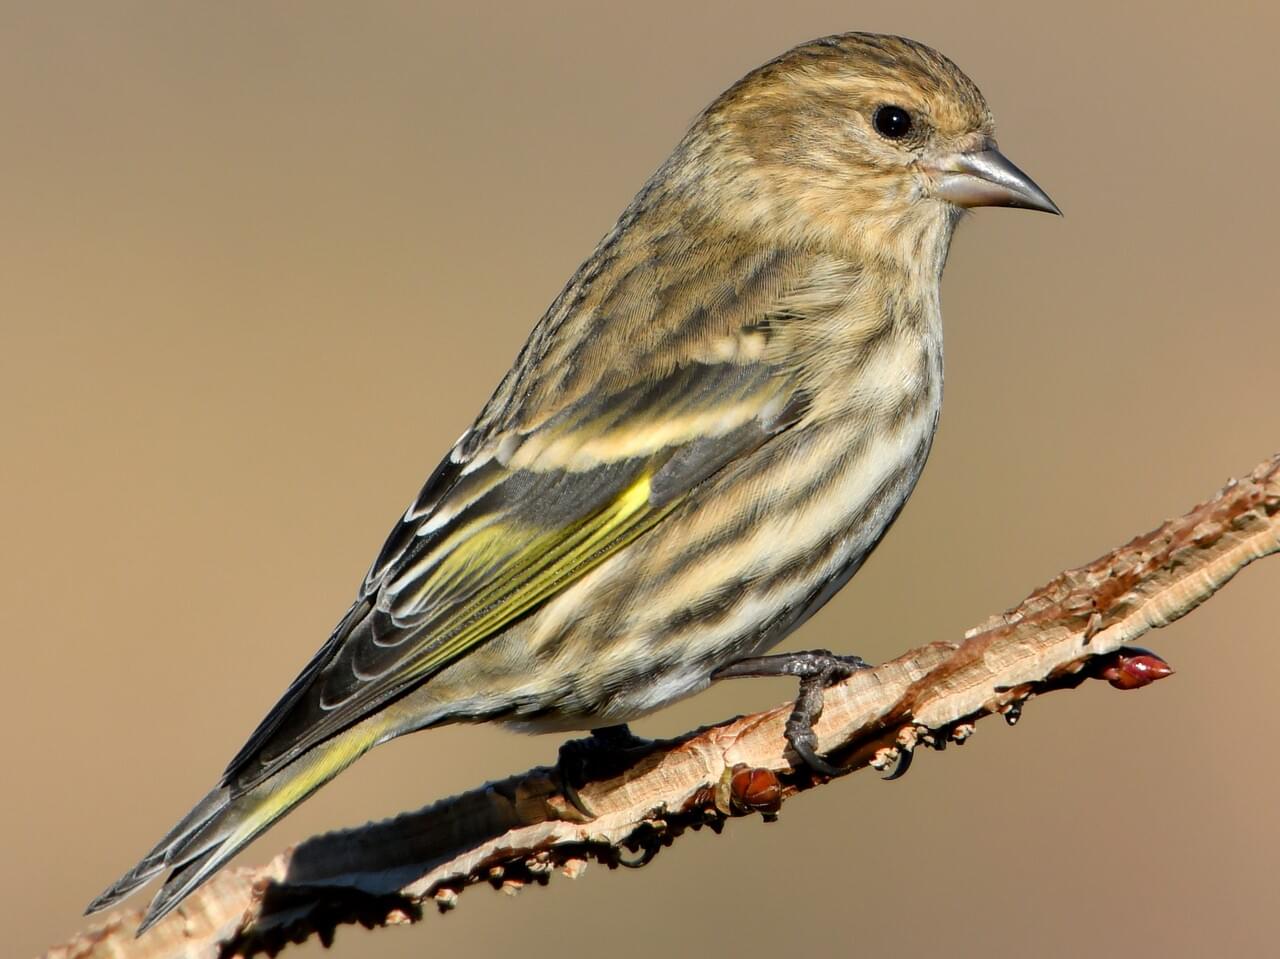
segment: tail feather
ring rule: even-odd
[[[224,847],[221,843],[206,850],[195,858],[184,863],[173,870],[150,904],[144,917],[135,934],[140,936],[174,909],[192,892],[212,875],[236,851],[224,852]]]
[[[357,725],[324,742],[249,791],[234,796],[225,784],[210,792],[147,856],[90,904],[86,912],[95,912],[113,905],[166,868],[173,870],[151,903],[138,931],[139,935],[164,917],[252,840],[384,738],[385,726],[373,719]]]
[[[192,837],[218,818],[229,803],[229,789],[221,786],[210,792],[177,824],[169,831],[143,859],[89,903],[84,913],[91,914],[109,908],[168,867],[175,864],[186,851]]]

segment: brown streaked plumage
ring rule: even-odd
[[[151,907],[146,925],[162,917],[246,843],[373,745],[412,730],[452,722],[495,720],[530,729],[592,728],[622,723],[708,686],[716,670],[768,649],[820,607],[858,568],[901,510],[929,454],[942,394],[942,336],[938,287],[954,227],[964,206],[1009,205],[1056,211],[1046,196],[994,149],[992,117],[978,89],[949,60],[917,42],[851,33],[805,44],[752,72],[710,105],[552,304],[482,413],[433,474],[392,533],[336,631],[229,765],[220,783],[135,867],[90,906],[102,909],[165,868],[173,870]]]

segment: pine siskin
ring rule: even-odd
[[[720,676],[783,673],[803,678],[789,737],[799,756],[822,769],[809,726],[824,683],[858,665],[854,659],[815,654],[759,657],[823,605],[856,571],[898,515],[922,470],[934,434],[943,384],[939,284],[954,228],[964,208],[991,204],[1058,212],[1051,199],[995,149],[992,117],[979,90],[953,63],[930,48],[903,38],[850,33],[803,44],[745,76],[707,108],[547,311],[486,407],[429,479],[392,533],[339,626],[228,766],[219,783],[143,860],[89,906],[102,910],[165,868],[173,870],[150,907],[143,929],[170,911],[248,842],[376,744],[411,731],[447,723],[495,720],[534,731],[613,727],[698,691]]]

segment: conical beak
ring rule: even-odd
[[[1061,215],[1061,211],[1048,195],[1026,174],[1009,160],[993,144],[981,150],[947,155],[927,165],[928,170],[937,177],[937,184],[933,191],[934,195],[961,207],[998,206],[1030,209]]]

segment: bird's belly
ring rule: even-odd
[[[825,603],[854,573],[897,517],[921,472],[936,423],[936,404],[928,404],[896,429],[855,432],[840,422],[811,430],[709,482],[667,522],[561,594],[507,637],[496,639],[494,651],[517,649],[522,677],[508,721],[529,731],[581,729],[629,721],[704,689],[716,667],[774,646]]]

